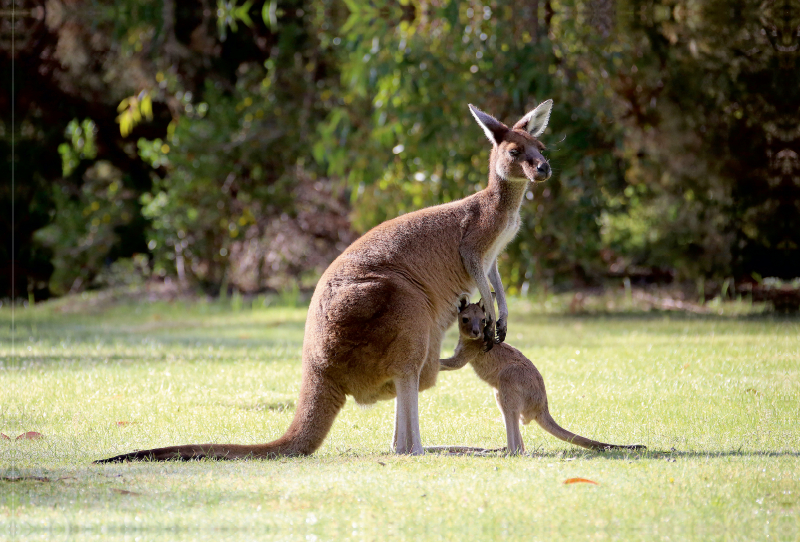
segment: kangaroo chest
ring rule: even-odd
[[[521,219],[518,209],[509,214],[505,227],[501,230],[487,252],[484,259],[484,270],[487,274],[499,254],[517,234],[521,225]]]
[[[485,353],[479,352],[471,362],[470,364],[478,377],[491,386],[495,388],[499,387],[498,373],[505,365],[496,359],[487,359]],[[499,348],[498,344],[495,348]]]

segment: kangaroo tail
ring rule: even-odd
[[[284,434],[276,440],[264,444],[246,445],[224,444],[193,444],[136,451],[96,461],[93,463],[111,463],[129,461],[142,461],[195,460],[205,458],[211,458],[221,460],[246,459],[272,459],[280,457],[310,455],[319,448],[326,437],[336,416],[345,403],[346,397],[343,391],[329,379],[312,371],[304,370],[299,399],[293,420]]]
[[[643,450],[647,448],[642,445],[618,445],[605,443],[586,438],[568,431],[557,424],[546,409],[535,418],[538,424],[545,430],[554,436],[564,441],[589,449],[602,451],[611,450]]]

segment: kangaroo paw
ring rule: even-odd
[[[504,318],[500,318],[497,322],[496,329],[496,335],[494,341],[497,344],[503,343],[505,340],[507,332],[507,323]]]
[[[493,321],[489,319],[484,329],[483,347],[483,351],[486,352],[490,351],[493,347],[495,343],[495,325]]]

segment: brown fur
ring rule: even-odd
[[[507,449],[510,454],[524,453],[524,447],[518,423],[528,424],[533,419],[545,430],[560,439],[582,447],[597,450],[626,449],[633,450],[646,449],[641,445],[616,445],[599,442],[575,434],[559,426],[550,415],[545,387],[542,376],[530,360],[518,350],[506,344],[499,344],[489,352],[484,352],[482,330],[485,324],[485,315],[482,306],[463,303],[459,316],[460,339],[453,357],[440,360],[442,370],[453,370],[471,364],[477,375],[495,389],[495,395],[498,406],[503,414],[507,435]]]
[[[224,459],[251,457],[263,458],[311,454],[320,446],[349,394],[361,405],[396,397],[396,415],[393,448],[398,453],[423,453],[419,432],[418,391],[434,386],[439,369],[439,354],[443,335],[456,316],[456,305],[460,296],[477,288],[484,297],[490,295],[487,273],[498,294],[501,319],[498,339],[502,341],[507,311],[495,259],[519,228],[519,209],[529,181],[544,180],[550,176],[550,168],[541,154],[542,144],[526,131],[533,114],[545,115],[534,123],[539,134],[545,128],[550,108],[549,101],[524,117],[513,130],[470,106],[475,117],[493,141],[487,188],[464,199],[410,213],[378,225],[352,244],[328,268],[318,282],[308,311],[303,348],[301,389],[294,418],[285,434],[273,442],[246,446],[221,444],[186,445],[140,451],[114,457],[103,461],[187,459],[205,457]],[[495,338],[494,307],[490,307],[491,323],[487,327],[490,347]]]

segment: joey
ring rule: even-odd
[[[520,422],[527,425],[533,419],[544,429],[557,438],[585,448],[597,450],[611,450],[616,449],[639,450],[646,449],[641,445],[616,445],[595,441],[573,433],[559,426],[549,413],[548,402],[543,378],[532,362],[518,350],[504,343],[496,346],[490,352],[485,349],[485,338],[481,330],[488,325],[482,300],[480,304],[468,304],[466,297],[461,299],[458,321],[460,338],[453,357],[440,360],[441,370],[455,370],[469,363],[480,378],[494,388],[496,401],[503,415],[507,436],[507,451],[512,454],[519,454],[525,451],[519,426]]]

